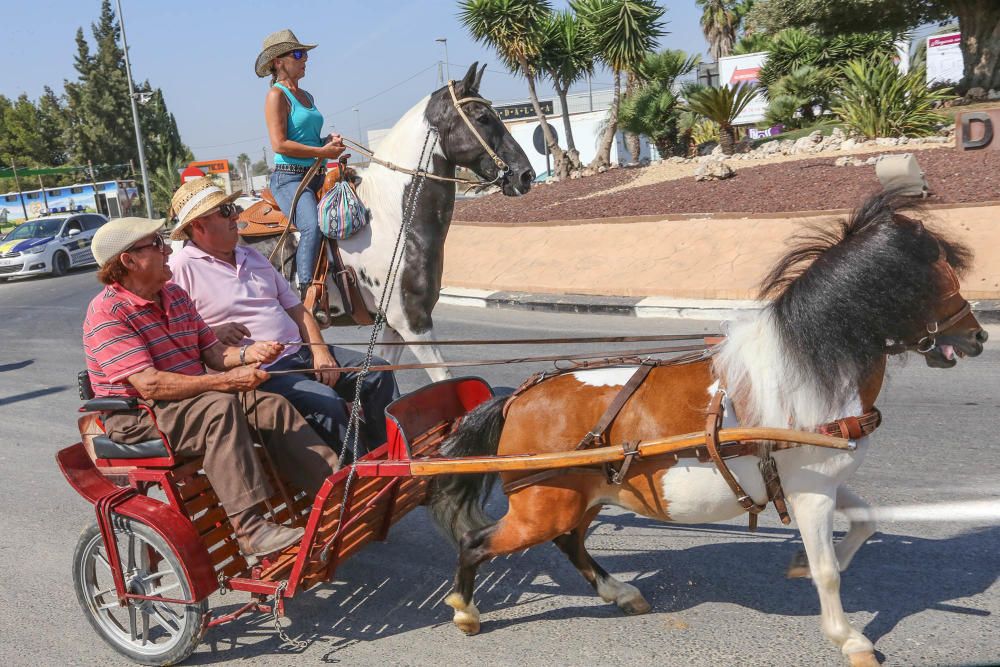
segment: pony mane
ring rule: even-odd
[[[750,418],[763,425],[808,428],[845,415],[846,406],[856,401],[856,393],[883,354],[887,339],[905,339],[924,329],[927,314],[940,296],[933,265],[942,252],[955,271],[962,273],[971,265],[972,252],[966,247],[927,229],[922,223],[893,216],[914,209],[890,192],[869,197],[848,219],[833,227],[811,226],[797,238],[798,244],[778,261],[761,283],[760,297],[774,299],[754,321],[736,325],[716,359],[716,369],[730,388],[750,397]]]

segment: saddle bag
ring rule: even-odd
[[[327,237],[336,240],[341,240],[349,238],[369,223],[370,219],[370,213],[357,195],[352,184],[345,177],[347,169],[340,169],[341,178],[332,188],[323,195],[318,204],[318,215],[320,231]]]

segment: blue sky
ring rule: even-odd
[[[256,162],[267,145],[262,108],[268,81],[254,76],[253,63],[266,34],[288,26],[302,41],[321,45],[310,53],[309,70],[301,85],[313,94],[329,128],[353,138],[358,134],[358,114],[363,131],[391,126],[410,106],[437,87],[437,61],[444,58],[443,47],[434,38],[447,37],[451,76],[458,79],[473,60],[490,64],[481,91],[496,102],[526,99],[528,90],[524,81],[504,72],[495,54],[472,41],[457,20],[454,0],[368,0],[360,2],[306,0],[272,1],[122,0],[134,77],[162,88],[184,139],[199,159],[230,158],[246,151]],[[46,0],[9,3],[4,12],[0,57],[7,65],[0,83],[0,94],[13,98],[23,93],[36,100],[46,84],[61,94],[64,79],[74,79],[75,32],[81,25],[90,40],[90,25],[99,15],[100,0]],[[698,22],[700,12],[693,0],[664,1],[668,33],[660,45],[704,54],[706,47]],[[602,71],[594,79],[595,89],[611,85],[611,74]],[[550,96],[551,88],[542,82],[539,95]],[[555,0],[556,8],[567,3]]]

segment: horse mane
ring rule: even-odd
[[[941,252],[957,273],[967,271],[973,255],[967,247],[925,227],[922,223],[896,215],[916,209],[891,192],[871,196],[842,223],[833,227],[813,225],[797,238],[797,243],[764,278],[760,287],[760,297],[773,299],[751,326],[737,327],[731,337],[732,347],[719,357],[718,368],[730,376],[729,383],[751,384],[757,420],[793,419],[797,426],[811,426],[833,417],[852,398],[883,354],[887,339],[906,339],[924,329],[926,316],[939,296],[934,264]],[[769,400],[764,393],[802,391],[807,398],[801,404],[765,407]],[[736,357],[759,356],[757,362]]]

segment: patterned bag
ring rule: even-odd
[[[349,238],[370,222],[370,213],[358,197],[356,193],[347,180],[340,180],[322,197],[318,205],[319,226],[322,233],[330,239],[341,240]]]

